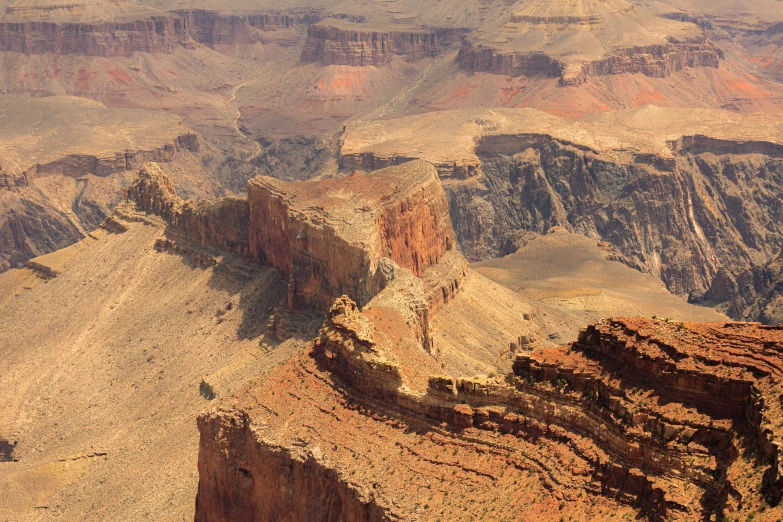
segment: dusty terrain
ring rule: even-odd
[[[728,319],[710,308],[694,306],[671,294],[659,279],[626,266],[616,251],[607,244],[561,230],[555,230],[545,235],[532,237],[516,253],[472,265],[473,269],[497,283],[517,292],[535,303],[537,308],[555,316],[560,314],[561,328],[560,339],[574,339],[582,326],[604,317],[623,316],[657,317],[680,321],[717,321]]]
[[[291,338],[281,343],[267,334],[267,318],[285,302],[285,286],[277,273],[221,252],[217,254],[181,243],[183,249],[163,251],[155,245],[165,234],[162,221],[131,213],[117,221],[128,230],[118,234],[99,229],[78,244],[37,259],[33,269],[12,270],[1,275],[0,386],[6,398],[2,404],[0,439],[17,442],[13,454],[18,462],[0,462],[0,487],[4,492],[0,515],[3,520],[65,519],[70,520],[191,520],[197,480],[195,465],[198,441],[193,418],[209,405],[205,393],[227,399],[244,382],[254,379],[289,356],[315,330],[292,319],[289,324]]]

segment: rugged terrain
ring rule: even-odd
[[[783,12],[778,0],[467,0],[358,2],[353,0],[0,0],[0,395],[0,520],[683,520],[780,520],[781,354],[783,310],[783,163]]]
[[[465,378],[428,374],[428,364],[411,358],[392,327],[370,311],[360,312],[349,299],[337,300],[309,355],[299,355],[239,396],[242,409],[218,410],[200,417],[199,488],[195,520],[270,520],[284,516],[298,520],[492,519],[515,520],[534,516],[545,520],[746,518],[778,520],[780,491],[778,463],[780,330],[742,323],[682,323],[645,319],[609,320],[586,328],[569,348],[531,350],[514,344],[514,369],[506,375]]]
[[[175,116],[159,112],[108,108],[102,104],[81,98],[53,97],[40,99],[0,97],[0,251],[0,271],[23,266],[31,258],[69,245],[83,238],[109,215],[113,207],[121,198],[121,188],[130,181],[141,164],[153,160],[161,162],[183,188],[195,193],[208,194],[217,187],[200,171],[194,158],[200,149],[200,139]]]
[[[773,115],[747,115],[711,110],[646,108],[596,114],[574,121],[527,109],[461,110],[350,124],[341,139],[341,162],[344,168],[374,168],[422,157],[437,166],[450,201],[452,224],[464,254],[473,261],[514,252],[519,229],[541,233],[556,225],[607,242],[623,253],[625,263],[662,279],[672,293],[702,301],[722,271],[734,278],[760,269],[780,253],[781,239],[774,223],[779,223],[780,182],[781,118]],[[765,305],[724,307],[736,318],[758,319]],[[706,300],[728,301],[743,293],[741,288],[723,284],[724,293],[711,292]]]

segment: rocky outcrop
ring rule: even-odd
[[[544,141],[526,150],[509,156],[492,154],[481,159],[484,179],[471,183],[447,185],[453,226],[461,246],[469,259],[485,258],[502,252],[515,230],[523,229],[543,233],[553,226],[564,226],[570,230],[609,241],[623,252],[633,266],[661,278],[673,293],[701,295],[709,288],[720,270],[725,269],[734,274],[750,270],[757,258],[770,259],[783,240],[772,225],[780,218],[776,211],[783,196],[774,181],[783,175],[783,165],[778,158],[753,154],[743,154],[745,145],[737,143],[738,154],[730,154],[725,143],[713,153],[706,148],[684,152],[678,157],[670,159],[638,156],[634,162],[605,159],[599,155],[559,141]],[[742,312],[734,317],[756,319],[760,315]]]
[[[0,462],[13,462],[15,459],[14,452],[17,442],[15,441],[10,441],[0,438]]]
[[[383,66],[389,63],[393,56],[400,56],[410,61],[416,61],[424,58],[436,56],[460,37],[466,31],[457,29],[443,30],[382,30],[362,27],[362,24],[356,24],[339,21],[332,26],[327,21],[308,27],[307,39],[300,59],[305,62],[317,62],[327,65]]]
[[[726,513],[743,514],[776,505],[783,491],[779,456],[782,427],[779,423],[782,329],[744,323],[679,323],[654,319],[607,320],[587,327],[570,347],[547,349],[512,347],[513,371],[506,376],[461,378],[432,373],[422,381],[421,373],[432,369],[386,335],[385,319],[360,311],[348,298],[340,298],[333,307],[311,351],[317,366],[307,361],[292,362],[284,380],[308,383],[292,394],[293,405],[327,396],[316,406],[298,410],[313,431],[333,424],[335,416],[346,434],[356,429],[343,401],[366,413],[384,434],[377,440],[366,430],[373,451],[385,456],[384,440],[394,440],[394,427],[410,427],[437,438],[438,449],[428,454],[422,434],[414,460],[394,467],[404,481],[418,475],[417,462],[436,461],[447,467],[452,443],[476,452],[474,458],[462,455],[463,465],[481,461],[481,454],[517,455],[522,461],[504,460],[506,467],[497,470],[502,477],[521,467],[535,474],[558,499],[578,503],[587,497],[607,497],[638,510],[638,516],[651,520],[688,520]],[[215,477],[221,477],[247,462],[219,456],[242,454],[243,443],[228,443],[228,449],[209,452],[218,465],[201,471],[200,495],[212,499],[222,491],[232,493],[203,512],[227,509],[239,502],[237,485],[215,484]],[[239,430],[262,447],[296,449],[299,441],[266,426],[262,431]],[[384,506],[389,494],[386,475],[373,473],[373,487],[387,516],[410,517],[404,505]],[[310,439],[300,445],[316,454],[315,447],[339,461],[340,448],[323,446]],[[216,417],[202,416],[202,448],[214,446],[214,430],[205,425]],[[284,504],[287,489],[272,487],[268,502]],[[244,475],[266,473],[269,465],[245,468]],[[223,413],[223,427],[238,417],[235,413]],[[274,406],[264,420],[277,426]],[[243,510],[261,509],[252,502],[242,502]],[[317,390],[308,391],[315,381],[322,383]],[[355,460],[360,448],[350,445]],[[737,457],[743,453],[758,456],[751,459]],[[342,466],[338,468],[353,475],[354,470]]]
[[[561,85],[570,86],[583,84],[589,76],[598,76],[639,73],[656,78],[665,78],[676,72],[686,68],[703,67],[717,68],[723,57],[723,52],[712,44],[703,42],[687,43],[674,43],[625,49],[619,51],[603,59],[574,67],[540,52],[516,52],[488,46],[478,45],[464,38],[459,57],[461,68],[472,73],[481,72],[511,76],[547,77],[560,78]]]
[[[127,190],[127,198],[136,204],[137,208],[148,213],[159,215],[171,224],[176,234],[190,241],[235,252],[242,256],[248,257],[250,252],[248,237],[250,212],[246,199],[232,197],[198,202],[182,200],[176,194],[173,184],[155,163],[151,163],[142,167],[136,180]]]
[[[255,435],[248,415],[235,411],[222,411],[200,417],[198,421],[200,436],[198,468],[201,477],[196,502],[196,522],[250,522],[282,519],[300,522],[313,522],[338,520],[348,522],[377,522],[389,520],[383,509],[377,505],[372,497],[361,491],[337,471],[321,460],[319,455],[302,448],[298,451],[261,441]]]
[[[563,74],[564,65],[543,53],[537,52],[526,53],[510,52],[487,46],[478,45],[468,39],[464,39],[458,57],[461,69],[471,73],[484,72],[515,77],[518,76],[559,78]]]
[[[48,53],[63,55],[73,54],[104,57],[127,56],[135,52],[156,53],[170,53],[179,47],[192,48],[198,43],[211,47],[230,45],[238,45],[264,41],[264,32],[291,28],[312,23],[318,20],[318,14],[312,10],[295,11],[288,13],[257,13],[236,15],[206,10],[180,10],[153,16],[138,15],[140,19],[133,19],[135,15],[128,15],[127,20],[111,21],[77,22],[41,21],[0,22],[0,51],[21,53],[29,55]]]
[[[87,175],[106,176],[118,172],[122,172],[137,169],[147,162],[168,162],[173,161],[176,155],[185,151],[198,153],[200,149],[200,143],[198,135],[193,133],[186,133],[167,143],[155,149],[117,152],[113,156],[101,157],[88,154],[70,154],[51,162],[43,163],[37,163],[23,172],[13,180],[13,186],[21,186],[28,185],[38,178],[55,175],[73,177],[79,177]]]
[[[693,292],[690,296],[691,301],[702,305],[715,307],[730,316],[758,320],[767,324],[783,324],[783,251],[763,265],[753,265],[745,269],[733,270],[725,268],[718,271],[706,292]]]
[[[302,183],[286,183],[272,178],[258,177],[248,183],[248,193],[251,215],[250,247],[252,256],[259,262],[279,269],[290,282],[289,306],[294,309],[311,309],[326,310],[336,296],[347,294],[364,305],[386,285],[386,277],[379,268],[383,257],[421,277],[428,266],[437,264],[442,257],[456,246],[448,219],[448,206],[434,168],[423,162],[412,162],[399,167],[388,168],[365,175],[356,173],[341,179]]]
[[[676,72],[687,68],[706,67],[718,68],[720,63],[724,56],[721,50],[709,43],[673,43],[669,44],[627,49],[601,60],[588,63],[581,67],[581,74],[568,77],[564,76],[561,80],[562,85],[577,85],[583,83],[591,76],[597,76],[640,73],[646,76],[656,78],[665,78]]]
[[[190,10],[173,12],[185,20],[189,36],[198,42],[210,47],[247,44],[265,41],[264,32],[289,29],[310,24],[316,22],[318,18],[317,12],[311,11],[284,13],[265,13],[241,15],[234,15],[206,10]]]
[[[126,56],[135,52],[170,53],[179,46],[187,47],[193,45],[183,18],[162,16],[130,21],[85,23],[33,22],[0,22],[0,51],[21,53],[30,55],[48,53],[64,55],[69,54],[110,57],[115,56]]]
[[[310,182],[286,182],[262,176],[248,182],[248,199],[230,198],[198,202],[181,200],[170,181],[155,164],[145,165],[126,194],[138,209],[164,218],[175,232],[202,244],[231,250],[264,265],[276,268],[288,282],[288,308],[293,310],[326,312],[336,296],[349,295],[363,306],[368,303],[396,278],[399,270],[408,271],[422,286],[415,299],[421,306],[436,309],[455,295],[466,273],[466,261],[457,251],[448,213],[448,203],[434,168],[425,162],[417,161],[402,166],[385,169],[366,175],[356,174],[344,178]],[[423,317],[419,333],[425,339],[428,321]]]

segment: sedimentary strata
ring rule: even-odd
[[[445,515],[467,520],[491,509],[494,516],[512,520],[540,510],[546,519],[563,516],[622,517],[628,508],[644,519],[684,519],[743,514],[775,509],[781,490],[778,465],[781,330],[745,323],[681,323],[644,319],[609,320],[587,327],[571,347],[544,350],[516,347],[513,373],[500,377],[457,378],[427,374],[433,363],[413,357],[388,334],[395,328],[343,298],[332,309],[309,356],[296,359],[245,396],[246,412],[217,412],[201,417],[200,483],[196,519],[222,520],[226,509],[239,516],[285,508],[305,517],[310,501],[292,504],[287,492],[292,481],[326,496],[326,504],[346,516],[357,511],[370,520]],[[285,485],[263,479],[282,467],[311,470],[312,482],[303,483],[299,471],[287,475]],[[543,501],[553,504],[549,511],[526,498],[524,489],[512,485],[529,482],[528,473],[539,480],[533,488]],[[456,511],[448,496],[467,488],[475,494]],[[294,414],[308,429],[281,430],[288,414]],[[483,488],[485,478],[499,489],[506,508]],[[591,510],[609,501],[613,510],[602,516]],[[411,484],[403,497],[394,489],[408,480]],[[337,426],[343,441],[328,434],[329,426]],[[394,473],[384,461],[396,454]],[[363,432],[364,443],[352,440],[355,432]]]
[[[369,24],[354,23],[337,19],[330,19],[308,27],[307,39],[301,55],[302,62],[319,62],[325,65],[380,66],[388,64],[394,56],[400,56],[410,61],[414,61],[439,55],[443,49],[458,40],[465,30],[455,29],[432,30],[412,28],[388,28],[374,27]]]
[[[456,252],[456,242],[448,219],[448,204],[434,168],[425,162],[419,161],[366,174],[353,174],[345,178],[310,182],[286,182],[266,177],[257,177],[248,182],[248,199],[227,198],[208,202],[181,201],[171,183],[156,166],[144,167],[127,194],[142,210],[162,216],[178,231],[205,244],[229,249],[265,265],[278,269],[289,283],[289,308],[297,310],[326,310],[337,295],[348,294],[364,305],[370,301],[394,279],[395,269],[407,270],[425,282],[427,300],[436,308],[452,296],[465,269],[465,260]],[[453,275],[443,284],[439,283],[443,274]]]
[[[168,12],[144,8],[134,10],[120,11],[115,18],[97,19],[87,16],[82,20],[77,16],[54,17],[43,14],[40,19],[33,21],[24,16],[16,16],[13,10],[7,11],[4,19],[0,19],[0,51],[34,55],[48,53],[59,55],[78,55],[107,57],[128,56],[134,53],[171,53],[180,48],[192,49],[199,43],[210,47],[247,44],[264,40],[263,32],[288,29],[317,21],[317,13],[309,10],[293,11],[289,13],[229,13],[202,9],[182,10]]]
[[[586,82],[590,76],[599,76],[640,73],[646,76],[656,78],[667,78],[673,73],[687,68],[702,67],[718,68],[724,52],[709,43],[670,43],[641,47],[632,47],[618,50],[610,56],[576,66],[571,66],[540,51],[528,52],[514,52],[474,43],[465,38],[459,55],[460,67],[469,72],[486,72],[514,77],[519,76],[559,78],[562,86],[576,86]]]
[[[755,281],[755,276],[739,276],[758,272],[779,253],[780,238],[774,224],[779,222],[781,165],[780,154],[783,135],[780,118],[772,116],[743,116],[721,111],[645,108],[595,115],[571,122],[532,110],[449,111],[385,121],[349,124],[342,138],[341,161],[348,168],[364,168],[368,165],[403,164],[413,158],[426,159],[437,167],[450,201],[452,224],[463,251],[471,261],[503,254],[519,229],[544,233],[555,225],[615,244],[629,264],[663,279],[672,293],[701,299],[721,271]],[[740,305],[728,307],[735,318],[759,319],[762,310]],[[738,289],[731,298],[724,294],[704,298],[708,302],[726,302],[742,294]],[[728,291],[737,285],[722,285]]]

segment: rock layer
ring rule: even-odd
[[[257,177],[249,182],[248,191],[251,214],[250,246],[253,257],[261,263],[278,268],[290,282],[289,306],[296,309],[327,309],[336,295],[348,294],[364,305],[385,286],[385,277],[380,269],[380,259],[385,258],[421,277],[426,267],[437,264],[444,255],[456,246],[448,219],[448,206],[434,168],[423,162],[413,162],[402,166],[383,169],[368,175],[353,174],[345,178],[318,182],[288,183],[265,177]]]
[[[177,196],[172,184],[155,164],[142,168],[137,179],[128,190],[128,196],[140,210],[159,215],[168,221],[174,230],[203,244],[224,248],[278,270],[289,283],[288,305],[291,310],[326,311],[336,296],[348,294],[363,305],[371,301],[395,276],[395,270],[406,270],[424,281],[423,305],[437,308],[453,296],[466,269],[464,258],[456,252],[456,245],[448,214],[448,204],[434,168],[425,162],[417,161],[367,174],[354,174],[345,178],[311,182],[286,182],[262,176],[248,182],[248,199],[228,198],[201,202],[183,201]]]
[[[301,58],[305,62],[319,62],[326,65],[383,66],[389,63],[393,56],[400,56],[410,61],[416,61],[424,58],[437,56],[447,47],[460,37],[465,31],[460,29],[438,30],[434,31],[421,29],[380,29],[366,28],[362,25],[336,20],[331,20],[309,26],[307,37]]]
[[[441,123],[437,132],[430,126],[436,115],[423,115],[382,122],[360,122],[347,127],[341,149],[343,165],[350,166],[403,162],[417,156],[435,164],[445,181],[454,232],[466,257],[473,261],[510,253],[518,230],[544,233],[554,226],[609,242],[625,254],[628,264],[662,279],[671,292],[705,302],[722,303],[743,295],[752,286],[754,295],[766,294],[771,275],[762,275],[763,267],[779,253],[783,240],[775,225],[783,218],[778,210],[782,207],[780,147],[783,135],[778,118],[760,120],[721,112],[647,108],[597,115],[573,123],[529,110],[456,111],[436,114]],[[761,319],[762,310],[749,301],[725,307],[738,319]],[[743,279],[743,285],[718,282],[724,293],[702,297],[722,270],[734,280]],[[466,178],[454,174],[458,170],[474,174]],[[724,290],[735,288],[730,298]]]
[[[196,518],[206,519],[225,509],[239,509],[237,515],[288,505],[287,487],[264,489],[264,508],[242,490],[289,461],[292,452],[334,470],[333,489],[349,475],[358,494],[374,491],[372,508],[389,518],[431,517],[451,510],[438,484],[459,490],[452,475],[450,454],[460,456],[459,480],[472,482],[476,496],[482,494],[474,474],[487,473],[507,502],[520,494],[518,470],[529,470],[545,486],[539,495],[561,498],[560,511],[594,505],[602,496],[616,503],[611,512],[620,517],[624,506],[633,506],[639,517],[654,520],[689,520],[732,513],[737,516],[767,510],[774,519],[781,490],[778,460],[781,330],[744,323],[680,323],[643,319],[606,320],[586,328],[572,347],[531,351],[517,346],[513,372],[504,378],[456,378],[440,375],[422,376],[428,364],[403,356],[405,349],[387,338],[381,322],[343,298],[337,301],[313,347],[312,357],[293,361],[261,389],[249,391],[250,404],[265,404],[271,387],[284,403],[254,414],[259,426],[234,428],[245,415],[224,411],[201,418],[202,439],[200,497]],[[279,431],[278,410],[292,406],[311,433],[329,438],[323,430],[334,423],[349,437],[358,429],[376,457],[362,455],[364,446],[320,444],[321,439]],[[423,472],[430,480],[429,502],[400,501],[395,495],[395,481],[413,481]],[[403,430],[414,433],[415,459],[395,458],[395,473],[378,473],[386,468],[378,457],[407,444],[396,441]],[[246,440],[278,456],[270,462],[245,458]],[[379,469],[368,476],[343,460],[344,452]],[[495,505],[491,498],[476,505],[458,507],[470,518]],[[505,464],[496,463],[493,473],[482,465],[486,453],[497,455]],[[339,506],[345,496],[330,490],[328,499]],[[289,393],[293,382],[307,384]],[[364,417],[378,428],[364,428]],[[515,488],[498,477],[514,479]],[[419,491],[413,486],[407,493],[416,497]],[[313,474],[321,481],[323,470]],[[218,434],[233,433],[229,440]],[[224,456],[239,454],[237,461]]]
[[[570,67],[565,63],[542,52],[515,52],[481,45],[465,39],[459,54],[460,68],[472,73],[484,72],[509,76],[548,77],[559,78],[562,86],[573,86],[585,83],[590,76],[599,76],[640,73],[646,76],[656,78],[667,78],[673,73],[687,68],[702,67],[718,68],[724,52],[709,43],[674,43],[622,49],[610,56],[575,67]]]

